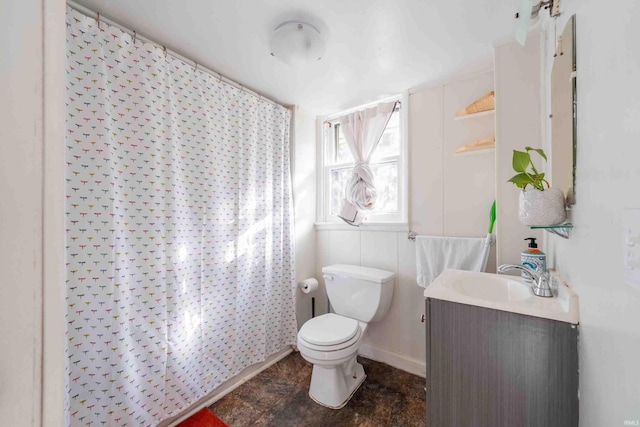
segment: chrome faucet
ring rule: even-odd
[[[548,272],[541,274],[538,272],[522,265],[510,264],[503,264],[497,268],[498,273],[504,273],[510,270],[520,270],[526,273],[532,278],[533,282],[531,286],[534,295],[541,297],[552,297],[553,295],[549,283],[549,276]]]

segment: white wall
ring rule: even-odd
[[[487,115],[459,120],[454,119],[455,113],[494,88],[494,73],[489,71],[453,80],[443,85],[427,88],[413,92],[410,97],[409,135],[410,149],[410,218],[412,230],[420,234],[456,236],[481,236],[486,234],[489,222],[489,212],[495,196],[495,156],[492,150],[477,151],[463,154],[453,154],[456,148],[484,137],[495,135],[494,115]]]
[[[316,212],[316,117],[295,106],[293,110],[292,139],[292,178],[295,222],[296,268],[296,277],[298,281],[316,276],[316,233],[314,227]],[[311,297],[317,295],[305,294],[296,289],[296,312],[298,328],[307,320],[311,318]],[[324,312],[326,311],[325,305],[322,305]],[[325,298],[320,298],[322,304]]]
[[[552,262],[574,287],[580,298],[580,425],[586,427],[614,426],[623,425],[625,420],[640,422],[640,288],[626,285],[623,276],[623,244],[621,214],[624,208],[640,208],[640,25],[640,1],[622,0],[609,4],[592,0],[564,0],[565,11],[558,25],[558,34],[571,14],[576,13],[577,43],[577,86],[578,110],[576,203],[572,212],[573,230],[569,240],[562,240],[554,236],[548,239],[549,252],[553,254]],[[553,27],[546,32],[549,38],[553,37]],[[550,48],[547,57],[553,54]]]
[[[542,104],[541,67],[541,38],[539,33],[535,32],[528,35],[526,46],[522,47],[514,41],[498,45],[494,49],[496,93],[496,182],[497,204],[497,264],[520,264],[520,253],[526,246],[525,238],[534,237],[542,243],[542,231],[530,229],[519,222],[518,211],[518,199],[520,191],[517,187],[508,181],[515,173],[512,167],[513,149],[523,151],[526,146],[541,147],[543,139],[542,124],[541,120],[543,112]]]
[[[379,322],[370,324],[361,349],[362,354],[420,375],[425,375],[425,330],[420,318],[424,311],[423,289],[416,285],[415,244],[407,239],[407,229],[426,235],[475,236],[486,236],[490,209],[495,196],[495,181],[494,152],[487,151],[464,155],[453,155],[455,148],[494,133],[494,121],[491,115],[464,120],[454,120],[454,113],[493,89],[493,72],[485,71],[451,81],[447,83],[414,91],[409,97],[409,205],[410,221],[408,226],[388,227],[383,226],[355,229],[345,226],[329,229],[322,227],[318,230],[317,275],[321,278],[321,267],[336,263],[344,263],[374,267],[396,272],[397,276],[392,304],[386,317]],[[492,254],[488,269],[495,272],[495,259]]]
[[[63,233],[64,131],[64,1],[24,0],[19,2],[3,2],[0,25],[3,29],[2,52],[0,56],[0,238],[0,269],[2,276],[0,291],[0,319],[2,342],[0,354],[0,411],[3,425],[18,426],[63,425],[64,367]]]

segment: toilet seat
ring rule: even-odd
[[[358,321],[342,316],[330,313],[309,320],[302,326],[299,332],[298,337],[301,344],[310,349],[324,352],[337,351],[349,347],[359,340],[361,333],[361,329]]]

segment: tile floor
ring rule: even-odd
[[[426,413],[424,385],[425,379],[394,368],[384,364],[360,357],[359,361],[364,367],[367,377],[362,385],[345,407],[339,410],[328,409],[312,401],[308,394],[308,388],[311,376],[312,366],[301,357],[299,353],[295,352],[258,375],[211,406],[211,410],[231,427],[257,426],[298,427],[328,427],[351,426],[374,427],[396,426],[401,427],[424,426]]]

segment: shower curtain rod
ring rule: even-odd
[[[112,20],[107,18],[102,14],[78,3],[72,0],[67,0],[66,4],[73,9],[87,16],[118,28],[124,32],[134,37],[134,40],[143,40],[163,48],[166,53],[177,59],[193,65],[193,67],[205,72],[241,90],[254,96],[260,100],[264,100],[274,105],[281,106],[288,109],[292,109],[291,107],[275,101],[249,88],[234,81],[218,72],[205,67],[201,64],[193,60],[188,58],[177,52],[168,48],[141,34],[136,31],[131,30]]]

